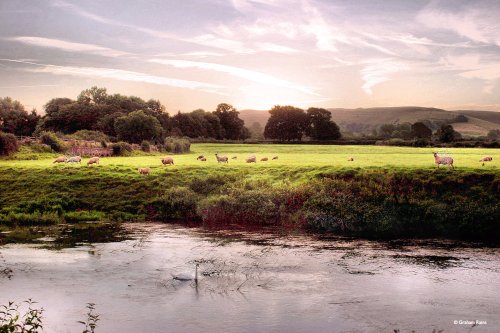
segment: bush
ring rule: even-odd
[[[145,152],[150,152],[151,150],[151,146],[149,141],[145,140],[144,139],[141,143],[141,150]]]
[[[67,223],[76,223],[80,222],[97,221],[101,220],[103,218],[103,214],[102,212],[94,211],[73,211],[75,212],[70,212],[66,213],[63,215],[64,219]]]
[[[90,141],[101,142],[105,142],[109,141],[109,139],[107,135],[102,132],[98,131],[86,130],[79,130],[68,136],[69,137],[80,140]]]
[[[422,138],[417,138],[419,139],[414,140],[413,145],[415,147],[425,147],[429,146],[430,143],[428,139]]]
[[[40,139],[42,143],[47,145],[50,146],[53,151],[58,152],[62,152],[66,151],[67,148],[63,141],[60,140],[55,134],[56,133],[48,132],[42,132],[40,135]]]
[[[20,213],[10,212],[6,215],[0,214],[0,224],[11,226],[28,226],[51,225],[61,223],[61,219],[56,212],[45,212],[41,213],[37,211],[33,213]]]
[[[0,156],[8,156],[17,151],[18,149],[18,144],[16,138],[13,134],[8,133],[0,132]]]
[[[185,187],[175,187],[168,190],[161,196],[150,201],[146,206],[150,216],[154,219],[164,221],[169,221],[190,220],[196,218],[196,209],[197,195],[191,190]]]
[[[118,156],[130,156],[133,150],[131,145],[125,142],[121,141],[111,145],[112,151],[113,151],[113,155]]]
[[[256,224],[275,224],[279,216],[279,205],[274,202],[275,197],[273,192],[266,190],[264,191],[260,189],[250,190],[241,188],[231,190],[229,194],[211,196],[201,201],[198,206],[198,213],[202,218],[204,223],[213,225],[220,224],[226,225],[229,224],[245,224],[249,225]]]
[[[181,138],[167,137],[164,142],[164,148],[167,152],[174,153],[185,153],[190,152],[190,146],[191,144],[189,140],[185,138]]]

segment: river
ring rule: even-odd
[[[111,242],[91,243],[83,240],[69,247],[60,247],[49,237],[39,244],[10,244],[0,247],[0,305],[10,301],[21,302],[31,298],[44,308],[44,332],[81,332],[83,327],[78,321],[85,320],[86,303],[95,303],[95,311],[99,316],[96,332],[389,332],[500,332],[500,249],[446,241],[408,241],[380,242],[267,231],[216,231],[153,223],[122,224],[121,236]],[[194,275],[198,263],[198,281],[179,281],[172,278],[180,274]]]

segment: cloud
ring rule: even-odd
[[[5,38],[6,40],[24,43],[25,44],[48,48],[52,48],[70,52],[86,53],[104,56],[109,57],[118,57],[122,56],[131,55],[129,53],[95,45],[91,44],[77,43],[56,39],[37,37],[22,36],[18,37]]]
[[[408,70],[409,66],[394,59],[379,59],[381,60],[376,60],[372,63],[365,66],[361,71],[361,76],[364,82],[362,89],[369,95],[373,95],[373,87],[383,82],[390,80],[390,75],[401,71]]]
[[[430,28],[450,31],[460,36],[468,39],[477,43],[492,44],[500,45],[500,26],[498,23],[498,18],[500,14],[498,7],[487,6],[483,9],[479,3],[472,9],[464,9],[460,11],[452,11],[444,8],[440,8],[433,5],[426,7],[417,14],[417,21],[425,25]]]
[[[483,92],[487,93],[491,93],[496,84],[496,82],[500,77],[500,62],[495,59],[489,59],[478,54],[466,54],[462,55],[454,56],[449,55],[440,59],[439,63],[446,69],[454,71],[457,71],[459,76],[469,79],[478,79],[483,81]]]
[[[151,75],[143,73],[118,69],[91,67],[63,66],[59,66],[48,64],[43,64],[12,59],[0,59],[2,61],[26,64],[35,66],[35,67],[23,69],[26,71],[37,73],[46,73],[56,75],[68,75],[82,77],[89,77],[109,79],[113,79],[123,81],[129,81],[176,87],[196,90],[223,95],[225,94],[226,87],[219,85],[194,81],[184,80]]]
[[[318,95],[313,89],[306,87],[284,80],[275,77],[264,73],[249,70],[242,68],[214,63],[200,62],[181,60],[155,59],[151,59],[150,62],[173,66],[177,68],[195,68],[225,73],[251,81],[259,83],[277,86],[279,87],[292,89],[312,95]]]

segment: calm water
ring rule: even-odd
[[[386,332],[412,332],[429,332],[441,330],[445,332],[500,332],[500,249],[465,247],[443,242],[405,243],[385,243],[340,239],[325,239],[304,235],[297,236],[243,232],[214,232],[157,224],[127,224],[123,226],[130,235],[128,240],[105,243],[81,243],[74,247],[56,250],[51,247],[51,238],[45,244],[31,245],[11,244],[0,248],[0,305],[12,299],[18,302],[32,298],[45,308],[45,332],[82,332],[82,326],[76,322],[85,319],[86,303],[93,302],[100,317],[97,332]],[[194,275],[196,262],[200,264],[198,283],[175,281],[171,276],[182,273]],[[487,321],[483,325],[454,324],[454,320]]]

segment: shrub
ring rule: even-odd
[[[97,221],[101,220],[104,217],[102,212],[94,211],[75,211],[71,212],[68,212],[63,215],[64,219],[67,223],[76,223],[80,222]]]
[[[232,189],[229,194],[211,196],[201,201],[198,206],[198,213],[202,218],[204,223],[215,225],[216,224],[275,224],[279,215],[279,206],[273,201],[275,192],[263,191],[259,189],[253,190],[239,188],[237,189]]]
[[[425,147],[429,146],[429,140],[424,138],[419,138],[415,140],[414,139],[413,146],[418,147]]]
[[[60,140],[55,134],[56,133],[48,132],[42,132],[40,135],[40,139],[42,143],[47,145],[50,146],[53,151],[58,152],[64,152],[67,148],[63,141]]]
[[[112,151],[113,151],[113,155],[118,156],[130,156],[133,150],[131,145],[125,142],[121,141],[111,145]]]
[[[167,137],[164,142],[164,148],[167,152],[174,153],[185,153],[190,152],[190,146],[191,144],[189,140],[185,138],[181,138]]]
[[[57,224],[61,222],[59,215],[55,212],[45,212],[41,213],[37,211],[33,213],[20,213],[10,212],[6,215],[0,215],[0,224],[11,226],[29,226],[50,225]]]
[[[0,132],[0,156],[8,156],[17,151],[18,149],[18,144],[16,138],[13,134],[8,133]]]
[[[109,141],[109,139],[107,135],[102,132],[98,131],[88,130],[79,130],[68,136],[69,137],[74,138],[80,140],[90,141],[101,142],[105,142]]]
[[[149,202],[146,206],[149,214],[152,218],[163,221],[169,221],[188,220],[196,218],[196,211],[197,195],[191,189],[184,187],[175,187],[167,190],[162,196],[155,198]]]
[[[151,146],[149,141],[145,140],[144,139],[141,143],[141,150],[145,152],[150,152],[151,150]]]

